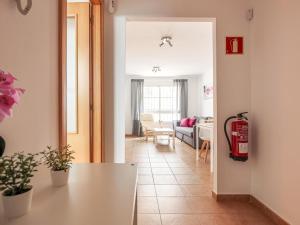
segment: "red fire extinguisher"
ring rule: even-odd
[[[230,150],[230,157],[234,160],[238,161],[242,161],[244,162],[248,160],[248,118],[244,115],[248,113],[249,112],[242,112],[244,113],[240,113],[235,116],[231,116],[227,118],[224,124],[224,130],[226,137]],[[227,131],[227,125],[230,120],[234,120],[231,123],[231,142]]]

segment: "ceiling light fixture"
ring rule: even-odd
[[[158,66],[154,66],[152,70],[152,72],[156,73],[161,71],[161,68]]]
[[[170,36],[163,36],[161,39],[162,43],[161,41],[160,47],[162,47],[166,45],[170,45],[168,46],[173,47],[173,45],[171,41],[172,41],[172,37]]]

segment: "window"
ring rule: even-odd
[[[171,121],[179,119],[180,115],[180,111],[175,109],[177,108],[176,103],[176,93],[175,88],[172,87],[174,86],[148,86],[144,87],[144,113],[151,113],[153,116],[155,121],[171,122]]]

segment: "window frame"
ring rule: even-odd
[[[174,93],[175,89],[174,85],[145,85],[144,88],[144,94],[145,92],[145,88],[158,88],[158,97],[145,97],[145,94],[143,98],[145,105],[145,98],[152,99],[158,98],[159,103],[158,106],[158,110],[150,111],[145,111],[145,106],[144,109],[144,113],[149,113],[158,114],[158,122],[170,122],[174,121],[174,113],[176,116],[175,120],[178,120],[180,113],[180,109],[178,109],[176,104],[174,105],[175,100],[176,102],[176,94]],[[161,99],[163,99],[170,98],[172,102],[171,110],[162,110],[162,103]],[[162,97],[161,90],[163,87],[167,87],[172,89],[172,97]],[[162,120],[162,114],[172,114],[172,120],[170,121],[166,121]]]

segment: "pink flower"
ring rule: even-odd
[[[2,94],[10,96],[14,99],[17,104],[20,100],[21,95],[24,94],[25,90],[20,88],[12,88],[10,89],[6,89],[2,91]]]
[[[1,70],[0,71],[0,122],[1,122],[6,118],[12,116],[12,108],[15,104],[19,102],[20,100],[21,95],[25,92],[25,90],[20,88],[14,88],[14,86],[13,85],[16,79],[14,76]]]
[[[5,73],[5,72],[0,70],[0,90],[3,89],[5,90],[6,89],[12,88],[13,84],[16,79],[14,76],[9,73]]]
[[[0,122],[2,122],[4,118],[12,116],[12,108],[13,106],[16,102],[13,97],[12,97],[8,95],[0,95]]]

